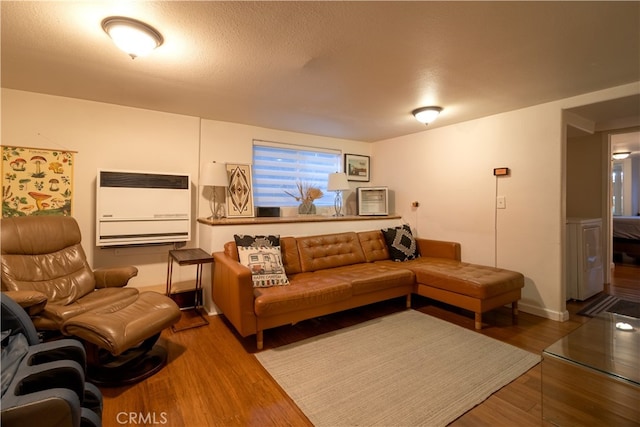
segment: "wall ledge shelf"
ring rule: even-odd
[[[211,226],[240,225],[253,225],[299,223],[335,222],[350,221],[364,221],[394,219],[401,219],[401,215],[387,215],[365,216],[359,216],[353,215],[336,217],[332,216],[316,215],[300,215],[302,216],[279,217],[261,217],[239,218],[230,218],[212,219],[200,217],[196,220],[200,223]]]

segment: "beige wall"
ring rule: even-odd
[[[200,158],[202,163],[214,161],[225,163],[252,163],[252,145],[254,139],[275,142],[313,147],[320,147],[340,150],[344,153],[350,153],[366,155],[371,155],[372,144],[363,142],[282,131],[234,123],[206,120],[202,120],[201,154]],[[202,203],[199,212],[199,216],[206,217],[211,215],[209,203]],[[353,190],[361,183],[351,182],[350,184]],[[204,193],[205,189],[200,188],[199,191],[202,197],[209,195]],[[349,196],[351,191],[344,191],[345,201]],[[350,215],[354,210],[354,206],[347,206]]]
[[[461,242],[463,261],[502,267],[522,272],[527,277],[521,305],[525,311],[558,320],[567,318],[564,287],[564,272],[565,172],[564,167],[566,151],[562,113],[564,109],[638,93],[639,84],[633,84],[445,127],[374,143],[372,172],[375,183],[388,185],[394,191],[396,211],[406,219],[421,237]],[[498,167],[509,167],[512,175],[496,180],[491,171]],[[506,209],[495,210],[496,195],[506,197]],[[410,206],[413,200],[421,203],[417,209]]]
[[[194,190],[192,211],[195,217],[209,215],[208,203],[197,184],[200,164],[207,161],[250,163],[253,138],[280,142],[340,148],[345,152],[372,155],[372,185],[387,185],[392,191],[395,210],[423,237],[460,241],[466,261],[511,268],[525,273],[526,283],[522,303],[524,310],[555,319],[566,318],[563,285],[563,244],[565,208],[565,185],[564,166],[566,151],[561,110],[638,93],[640,86],[636,83],[581,96],[370,144],[361,142],[307,135],[67,98],[2,89],[2,144],[76,150],[75,214],[83,233],[85,249],[94,267],[131,263],[140,267],[140,275],[132,282],[136,286],[159,285],[165,282],[167,247],[123,249],[96,249],[95,244],[95,178],[97,168],[189,173]],[[491,173],[495,167],[511,167],[511,176],[496,180]],[[506,210],[494,210],[496,193],[506,197]],[[178,268],[173,279],[179,281],[193,276],[190,270]],[[199,246],[198,228],[194,220],[192,246]],[[411,201],[420,201],[420,208],[411,208]]]
[[[117,249],[100,249],[95,246],[95,199],[96,173],[99,168],[122,170],[183,173],[190,174],[192,187],[192,238],[187,247],[199,246],[198,228],[195,219],[200,216],[210,216],[208,197],[198,185],[200,164],[207,161],[252,163],[252,139],[341,149],[345,152],[370,155],[371,144],[361,142],[279,131],[240,124],[221,122],[128,107],[7,89],[2,89],[1,134],[3,145],[49,148],[77,151],[75,162],[74,207],[73,214],[79,223],[83,237],[83,246],[92,265],[98,267],[127,264],[136,265],[141,272],[130,284],[139,287],[163,285],[166,281],[167,253],[171,246],[140,247]],[[191,280],[195,273],[194,267],[174,268],[174,281]],[[226,233],[220,237],[226,241],[233,239],[233,234]]]
[[[166,274],[167,246],[119,250],[111,249],[100,249],[95,246],[95,198],[97,168],[140,171],[186,173],[191,175],[192,186],[197,181],[199,151],[198,146],[199,122],[196,118],[107,104],[6,89],[2,89],[2,144],[31,147],[77,151],[74,168],[74,199],[73,214],[80,226],[83,238],[83,246],[93,267],[99,267],[128,264],[135,264],[139,269],[139,275],[130,282],[135,286],[159,285],[165,282]],[[192,198],[194,207],[197,201],[194,194]],[[194,223],[192,234],[197,230]]]
[[[599,132],[595,134],[567,139],[567,186],[566,213],[567,217],[601,218],[603,214],[602,209],[603,194],[607,189],[602,187],[605,183],[602,178],[605,171],[603,170],[605,165],[603,157],[606,151],[607,144],[606,135]]]
[[[537,307],[542,315],[561,318],[563,309],[559,295],[551,289],[547,293],[544,285],[553,284],[558,288],[560,281],[560,241],[561,113],[557,105],[534,107],[381,142],[375,143],[373,157],[385,160],[387,167],[373,169],[376,181],[385,182],[395,191],[397,211],[406,217],[421,237],[461,242],[463,261],[498,266],[522,272],[527,277],[521,305],[532,310]],[[511,176],[497,178],[493,176],[493,168],[510,167]],[[506,209],[495,210],[496,195],[506,197]],[[413,200],[420,202],[420,207],[415,209],[410,206]],[[547,306],[555,313],[544,313]]]

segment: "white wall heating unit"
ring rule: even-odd
[[[156,173],[144,172],[104,170],[98,170],[96,181],[97,186],[96,197],[96,245],[102,247],[182,242],[190,240],[191,222],[191,189],[190,176],[186,174]]]

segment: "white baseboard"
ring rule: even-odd
[[[222,311],[212,302],[211,301],[211,306],[205,306],[204,308],[208,315],[210,316],[222,314]]]
[[[541,317],[557,321],[563,322],[569,320],[569,313],[566,309],[562,312],[550,310],[542,307],[527,304],[520,301],[518,303],[518,309],[521,311]]]

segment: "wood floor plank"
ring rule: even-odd
[[[242,338],[235,333],[223,316],[211,316],[209,325],[176,333],[168,329],[163,332],[160,343],[169,351],[169,363],[163,370],[141,383],[126,387],[102,389],[105,398],[103,420],[104,427],[120,427],[124,425],[149,426],[165,425],[175,427],[240,426],[312,426],[309,420],[264,369],[255,357],[255,337]],[[519,425],[519,427],[549,425],[542,420],[541,391],[541,370],[539,364],[452,423],[456,427],[473,426]],[[557,322],[521,312],[517,324],[513,324],[509,308],[500,308],[485,316],[486,325],[480,332],[485,335],[539,354],[547,347],[587,321],[587,317],[575,314],[589,302],[569,302],[567,306],[571,318],[566,322]],[[277,347],[309,337],[336,330],[405,309],[404,298],[389,301],[269,330],[265,335],[265,348]],[[474,331],[474,318],[472,313],[416,296],[412,308]],[[623,277],[605,290],[609,293],[640,299],[640,275],[632,268],[615,270]]]
[[[541,391],[540,382],[540,365],[536,365],[535,367],[511,383],[508,390],[504,388],[496,392],[494,396],[499,399],[525,412],[529,413],[533,411],[536,406],[537,399]]]
[[[541,422],[541,416],[538,414],[531,414],[511,405],[494,395],[483,402],[482,404],[471,410],[450,424],[450,426],[456,427],[467,426],[485,426],[489,427],[514,425],[514,420],[517,420],[518,427],[539,427]]]

